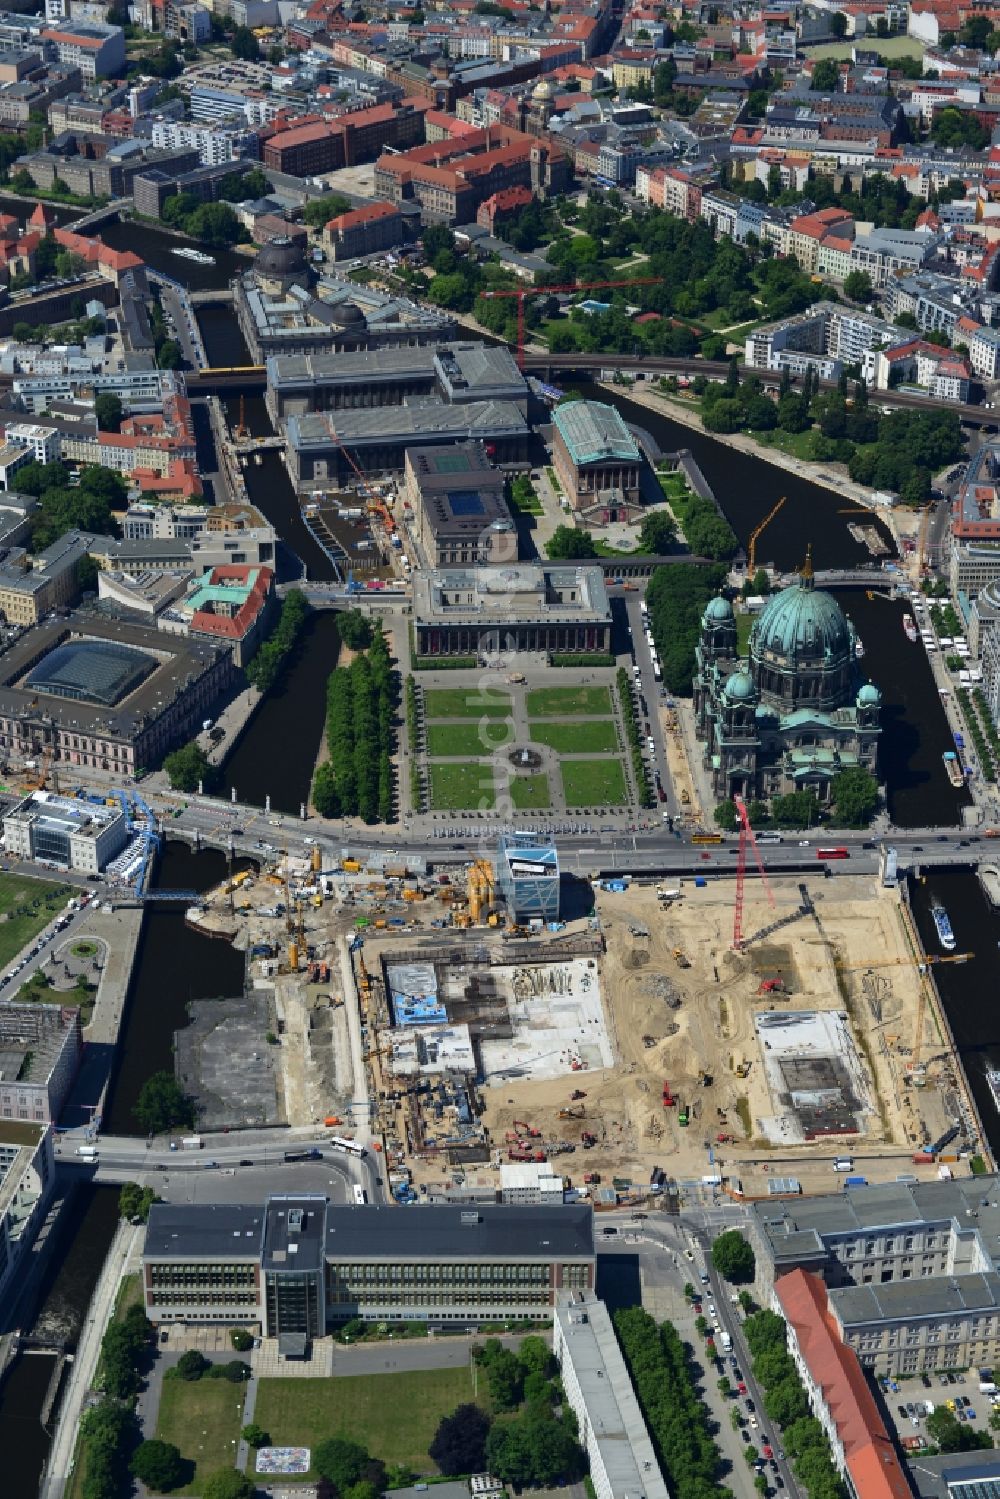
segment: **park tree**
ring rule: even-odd
[[[230,1330],[230,1340],[235,1351],[240,1352],[247,1352],[252,1349],[254,1341],[252,1334],[244,1327],[235,1327]]]
[[[332,219],[349,210],[351,205],[349,200],[338,194],[332,194],[312,199],[305,205],[302,214],[302,221],[311,228],[321,229]]]
[[[874,815],[878,804],[878,790],[875,778],[861,767],[851,767],[840,772],[832,779],[831,794],[838,824],[853,827],[862,827],[868,824]]]
[[[371,619],[359,609],[355,608],[338,615],[337,620],[340,637],[344,644],[351,650],[364,650],[371,644],[373,633]]]
[[[202,1487],[202,1499],[254,1499],[255,1486],[247,1476],[234,1469],[221,1469],[209,1475]]]
[[[194,740],[172,752],[166,756],[163,763],[173,789],[191,793],[197,791],[201,782],[207,789],[212,777],[213,769],[203,748]]]
[[[755,1259],[752,1247],[740,1231],[734,1229],[717,1236],[712,1247],[712,1259],[715,1269],[726,1279],[735,1283],[746,1283],[754,1280],[755,1270]]]
[[[547,1379],[552,1375],[556,1367],[556,1362],[549,1346],[542,1338],[536,1335],[530,1335],[522,1339],[517,1352],[517,1357],[527,1376],[536,1373]]]
[[[484,1411],[474,1403],[460,1405],[451,1415],[443,1417],[428,1451],[442,1473],[449,1476],[482,1471],[486,1463],[486,1442],[491,1423]]]
[[[835,59],[825,58],[816,62],[812,70],[810,86],[812,91],[830,93],[837,89],[840,75],[839,65]]]
[[[133,1114],[142,1129],[150,1134],[160,1134],[176,1127],[191,1127],[194,1122],[194,1112],[191,1100],[183,1091],[173,1074],[163,1071],[156,1072],[143,1084],[133,1109]]]
[[[185,1465],[177,1446],[155,1438],[141,1442],[131,1458],[130,1472],[149,1488],[159,1492],[168,1492],[182,1484],[186,1479]]]
[[[553,560],[577,560],[597,557],[597,551],[591,532],[564,525],[559,525],[555,529],[546,547],[547,556]]]
[[[676,526],[670,515],[665,510],[659,509],[650,512],[643,517],[639,532],[639,547],[641,551],[654,555],[662,555],[670,550],[676,539]]]
[[[241,1431],[241,1437],[250,1447],[257,1448],[270,1445],[270,1435],[259,1423],[251,1422],[244,1426]]]
[[[320,1443],[313,1451],[313,1467],[320,1476],[328,1480],[342,1495],[354,1485],[381,1471],[381,1465],[373,1461],[365,1447],[345,1437],[331,1437]]]
[[[489,1339],[478,1354],[478,1362],[486,1374],[490,1395],[494,1408],[498,1410],[512,1410],[520,1403],[523,1393],[524,1369],[515,1354],[501,1345],[497,1339]]]

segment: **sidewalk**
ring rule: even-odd
[[[123,1221],[118,1226],[91,1301],[59,1410],[59,1415],[40,1491],[40,1499],[61,1499],[72,1470],[75,1445],[84,1403],[95,1376],[102,1339],[112,1313],[119,1285],[142,1230]]]

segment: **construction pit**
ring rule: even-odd
[[[565,1080],[509,1080],[483,1091],[484,1119],[494,1141],[503,1141],[521,1119],[544,1140],[593,1134],[598,1142],[564,1170],[575,1178],[583,1171],[645,1187],[656,1167],[679,1183],[715,1185],[715,1177],[748,1196],[766,1195],[774,1178],[794,1177],[805,1191],[829,1191],[833,1157],[848,1152],[870,1180],[893,1180],[898,1173],[932,1174],[935,1168],[912,1165],[915,1148],[938,1137],[960,1118],[957,1078],[931,1002],[920,1002],[924,980],[916,964],[898,892],[877,888],[870,877],[840,877],[835,881],[773,880],[774,909],[756,883],[748,886],[743,929],[752,935],[744,953],[732,951],[734,881],[714,880],[700,888],[685,880],[679,898],[665,903],[651,887],[632,883],[624,894],[597,892],[597,910],[608,949],[601,962],[601,988],[616,1066],[586,1069],[571,1085],[586,1096],[573,1102]],[[585,1109],[585,1122],[571,1128],[558,1115],[571,1106]],[[913,1057],[918,1017],[923,1028],[922,1059]]]
[[[503,1162],[545,1159],[580,1187],[585,1176],[643,1193],[657,1168],[679,1184],[764,1196],[789,1177],[807,1192],[830,1191],[833,1157],[847,1152],[869,1181],[935,1174],[937,1165],[913,1165],[912,1154],[962,1117],[964,1085],[939,1024],[900,892],[880,888],[871,876],[840,876],[835,880],[772,880],[773,908],[757,881],[749,882],[742,926],[750,938],[743,953],[732,950],[734,880],[684,881],[667,891],[633,881],[623,893],[595,890],[596,912],[558,932],[516,936],[495,925],[431,929],[429,904],[409,905],[398,927],[356,934],[363,879],[343,881],[326,901],[300,903],[295,971],[289,971],[287,917],[274,918],[275,878],[249,881],[234,912],[229,898],[194,919],[250,950],[270,941],[276,957],[250,957],[250,985],[269,999],[278,1043],[274,1048],[280,1118],[292,1125],[314,1125],[335,1117],[342,1132],[370,1126],[388,1161],[431,1192],[474,1181],[498,1183]]]

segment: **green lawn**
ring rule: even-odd
[[[565,798],[568,806],[608,806],[625,804],[628,799],[626,780],[622,763],[617,759],[586,760],[582,759],[563,759],[560,763]]]
[[[372,1455],[389,1464],[404,1464],[419,1472],[436,1472],[427,1450],[441,1418],[474,1398],[470,1367],[345,1377],[292,1379],[262,1378],[258,1388],[254,1420],[268,1431],[275,1444],[316,1446],[328,1436],[346,1436],[363,1443]]]
[[[0,874],[0,917],[7,917],[0,921],[0,968],[4,968],[17,953],[63,909],[74,892],[70,887],[19,875]]]
[[[467,688],[435,689],[424,690],[424,706],[426,719],[462,718],[477,719],[484,715],[491,716],[509,716],[511,711],[511,699],[506,693],[485,693],[477,687],[471,686]]]
[[[430,767],[432,807],[436,810],[485,810],[495,805],[495,792],[492,769],[488,763],[455,763],[443,761],[432,761]]]
[[[737,633],[737,653],[744,656],[747,652],[750,633],[756,616],[745,612],[735,614]]]
[[[543,773],[512,776],[510,782],[510,798],[515,809],[525,811],[548,808],[551,804],[551,796],[548,777]]]
[[[609,690],[604,686],[588,686],[590,687],[567,688],[557,687],[532,690],[526,694],[526,707],[529,718],[573,716],[609,716],[612,711]]]
[[[752,434],[761,445],[773,448],[804,461],[813,461],[811,440],[812,428],[800,433],[789,433],[780,429]]]
[[[531,736],[533,741],[547,746],[560,753],[587,753],[616,752],[618,747],[614,722],[610,718],[566,723],[535,722],[531,724]]]
[[[184,1458],[196,1466],[191,1481],[185,1486],[172,1492],[183,1495],[200,1495],[206,1476],[217,1469],[234,1465],[236,1444],[241,1427],[245,1385],[233,1385],[227,1380],[204,1378],[198,1381],[168,1380],[163,1381],[156,1433],[157,1437],[176,1446]]]
[[[460,756],[464,758],[484,756],[509,745],[513,739],[513,726],[508,722],[491,718],[486,724],[477,724],[458,722],[429,724],[426,731],[428,752],[433,757]]]

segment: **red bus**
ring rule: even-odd
[[[821,860],[840,859],[846,859],[850,857],[847,847],[830,847],[816,849],[816,857]]]

